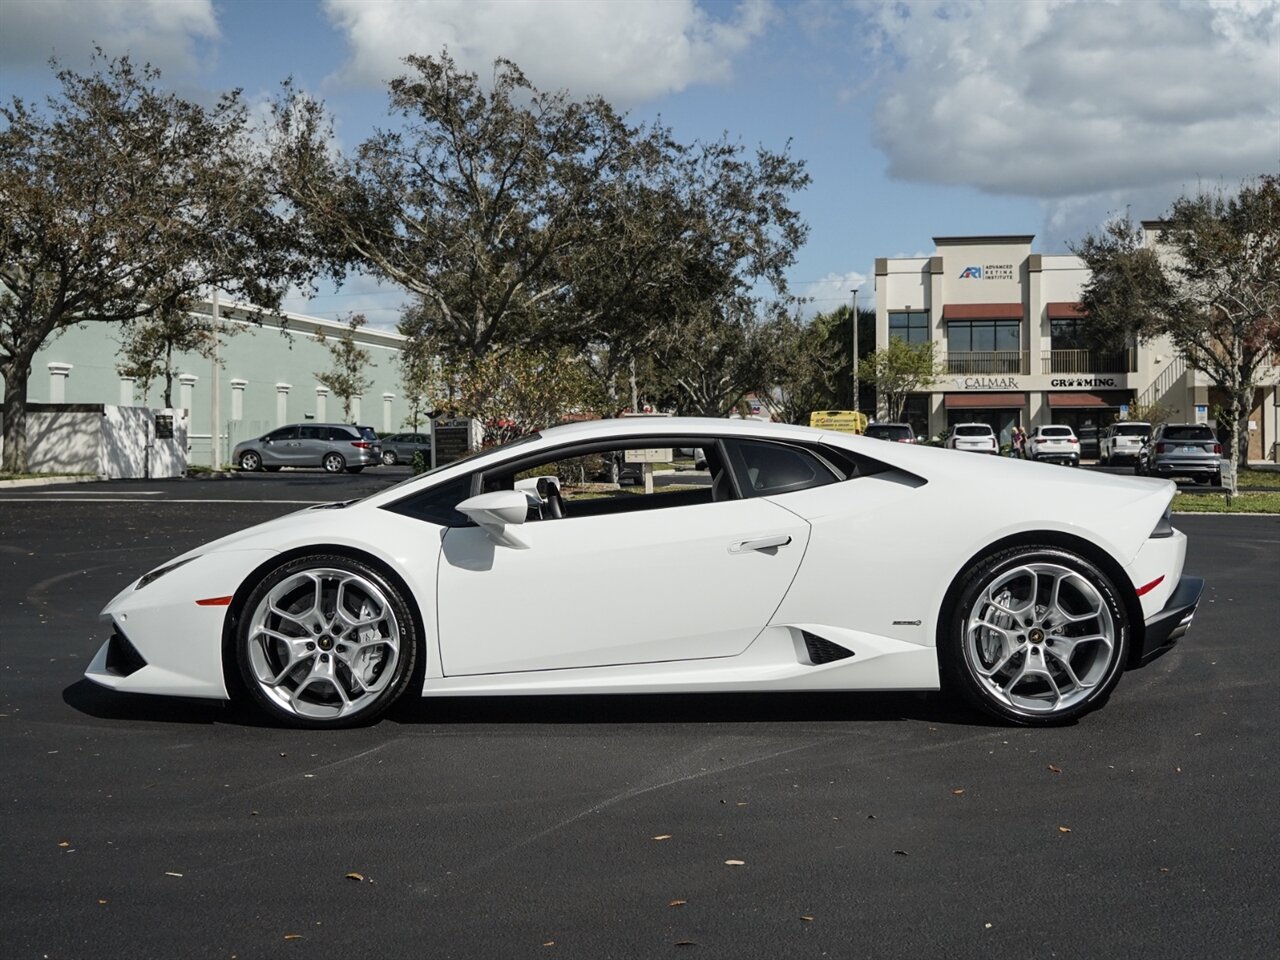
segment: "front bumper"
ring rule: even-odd
[[[1136,663],[1140,666],[1145,665],[1171,648],[1187,631],[1198,605],[1204,586],[1203,578],[1182,576],[1163,608],[1156,614],[1145,621],[1144,641]]]

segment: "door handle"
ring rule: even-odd
[[[786,546],[792,542],[792,536],[784,534],[735,542],[729,546],[728,551],[732,553],[744,553],[750,551],[757,551]]]

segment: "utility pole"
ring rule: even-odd
[[[215,471],[220,465],[220,397],[219,376],[220,372],[219,339],[219,291],[215,288],[212,293],[211,306],[211,326],[213,339],[211,381],[211,466]]]
[[[855,411],[860,411],[860,388],[858,367],[859,363],[859,326],[857,300],[858,287],[856,287],[851,290],[852,298],[852,326],[853,330],[852,363],[853,405]]]

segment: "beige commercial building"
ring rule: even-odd
[[[936,253],[928,257],[876,259],[875,282],[877,344],[895,336],[911,343],[933,341],[944,372],[938,383],[907,400],[906,416],[919,434],[936,435],[956,422],[988,422],[1007,443],[1014,425],[1027,429],[1044,424],[1070,424],[1080,437],[1084,457],[1096,456],[1099,432],[1115,420],[1129,417],[1131,409],[1159,404],[1170,421],[1213,422],[1223,398],[1204,376],[1192,370],[1166,340],[1132,344],[1111,353],[1091,349],[1084,332],[1079,300],[1090,273],[1082,260],[1076,256],[1032,252],[1032,235],[1006,236],[935,237]],[[1280,458],[1280,399],[1277,395],[1277,367],[1268,367],[1250,413],[1249,457],[1255,460]],[[1144,223],[1150,241],[1158,224]]]

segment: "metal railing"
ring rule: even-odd
[[[1042,356],[1042,373],[1123,373],[1136,371],[1136,351],[1132,349],[1107,352],[1083,349],[1072,349],[1068,350],[1052,350]]]
[[[945,360],[947,372],[953,374],[980,374],[984,375],[1001,374],[1029,374],[1030,370],[1029,351],[1008,350],[1006,351],[981,351],[949,352]]]

